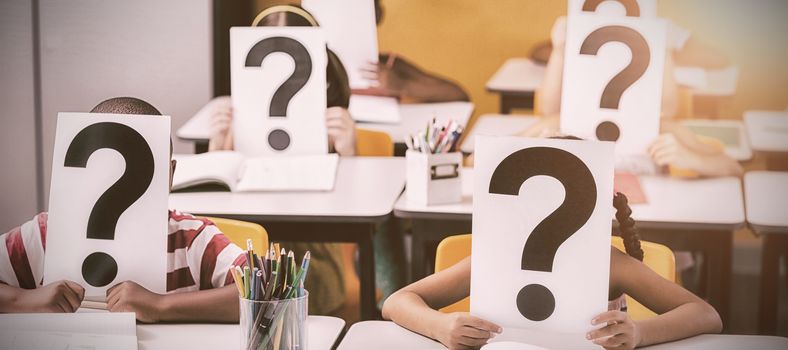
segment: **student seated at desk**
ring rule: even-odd
[[[228,240],[211,221],[171,210],[168,214],[168,233],[167,261],[167,294],[161,295],[150,291],[132,281],[125,281],[117,284],[107,290],[107,309],[113,312],[135,312],[138,320],[144,322],[186,321],[201,322],[239,322],[238,295],[229,269],[233,264],[238,265],[246,261],[244,252]],[[48,216],[46,212],[37,215],[30,221],[1,235],[0,240],[5,243],[0,251],[0,312],[6,313],[59,312],[74,312],[79,308],[84,296],[84,288],[73,281],[60,281],[43,285],[44,256]],[[158,110],[146,102],[133,98],[124,98],[108,99],[93,108],[92,113],[162,115]],[[171,159],[170,184],[177,163]],[[179,261],[186,262],[186,266],[180,266]]]
[[[408,103],[421,103],[463,101],[469,101],[469,96],[458,84],[447,79],[438,76],[419,67],[395,53],[380,53],[378,63],[369,65],[365,71],[365,77],[377,82],[377,86],[355,92],[362,94],[367,94],[397,97]],[[384,10],[379,0],[374,0],[375,8],[376,22],[379,26],[383,18]]]
[[[661,134],[653,143],[647,151],[657,165],[686,170],[699,176],[740,176],[743,171],[738,162],[727,155],[722,144],[709,139],[704,140],[698,137],[685,127],[673,119],[676,115],[678,107],[678,87],[673,74],[673,54],[667,54],[663,84],[662,117],[660,129]],[[559,115],[560,111],[566,30],[566,17],[559,17],[551,31],[552,48],[544,79],[537,95],[543,118],[522,132],[522,136],[535,137],[548,136],[557,132],[559,128]],[[669,44],[673,51],[677,51],[686,46],[694,47],[700,45],[689,39],[689,33],[674,30],[677,34],[670,35]],[[688,55],[676,55],[685,61],[695,62],[707,56],[691,53],[703,51],[694,48]],[[712,67],[726,62],[711,62]]]
[[[355,156],[356,148],[355,123],[348,111],[350,92],[347,72],[339,59],[331,50],[327,49],[328,60],[326,77],[327,81],[327,108],[325,114],[330,150],[342,156]],[[233,114],[231,96],[222,96],[213,99],[197,113],[202,114],[206,113],[210,115],[211,123],[211,137],[209,141],[209,151],[224,150],[231,150],[233,146],[233,137],[231,128]],[[293,5],[281,5],[272,7],[262,11],[255,20],[255,24],[259,26],[318,26],[314,17],[301,7]]]
[[[587,333],[586,339],[607,349],[628,349],[685,338],[704,333],[719,333],[722,328],[722,323],[715,309],[693,294],[676,284],[664,279],[642,263],[643,252],[627,200],[623,194],[616,193],[613,202],[627,254],[611,246],[609,311],[601,314],[590,320],[592,325],[608,325]],[[444,313],[437,311],[470,295],[471,259],[467,257],[455,265],[416,282],[397,292],[385,301],[382,317],[393,321],[413,331],[437,340],[451,349],[464,349],[477,348],[487,343],[490,338],[502,332],[502,327],[464,312]],[[655,317],[634,322],[627,314],[625,295],[629,295],[648,308],[658,313]]]
[[[311,252],[311,260],[310,271],[305,282],[306,287],[314,297],[319,294],[320,298],[309,298],[309,314],[325,315],[336,314],[344,304],[345,298],[344,266],[342,258],[342,252],[339,244],[317,243],[288,243],[297,256],[301,256],[307,251]],[[328,50],[327,81],[327,99],[326,120],[330,150],[342,156],[354,156],[356,148],[355,124],[348,111],[350,92],[349,82],[346,70],[337,56],[332,51]],[[231,127],[233,114],[230,96],[215,98],[198,113],[210,113],[212,135],[209,141],[209,151],[232,150],[233,144]],[[264,9],[253,22],[261,26],[317,26],[317,22],[311,14],[299,6],[291,5],[280,5]]]

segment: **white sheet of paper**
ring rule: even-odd
[[[400,123],[400,107],[398,99],[391,97],[360,95],[350,95],[349,112],[354,120],[360,122],[387,123]]]
[[[164,293],[166,289],[167,216],[169,176],[170,117],[87,113],[59,113],[53,158],[44,277],[44,284],[59,280],[73,280],[86,288],[86,296],[103,297],[108,288],[121,281],[132,280],[156,293]],[[83,276],[83,262],[95,252],[103,252],[112,257],[117,264],[117,275],[104,285],[91,285],[88,281],[95,271]],[[94,232],[105,239],[87,239],[90,217],[97,218]],[[108,239],[112,234],[112,222],[116,222],[113,239]],[[110,192],[110,186],[118,186],[118,192]],[[113,205],[119,206],[122,211],[112,210]],[[104,268],[109,268],[111,264],[100,264]],[[65,166],[69,154],[69,163],[74,166]],[[122,178],[124,172],[128,173],[128,179]]]
[[[656,18],[657,12],[656,0],[569,0],[568,9],[568,14],[584,13],[583,6],[593,8],[596,6],[594,13],[607,16],[623,16],[627,15],[627,6],[637,10],[639,16],[634,16],[634,12],[631,14],[635,17],[648,18]]]
[[[372,82],[362,76],[361,69],[370,63],[377,64],[378,60],[378,46],[374,4],[373,0],[302,0],[301,5],[311,13],[325,30],[328,47],[340,58],[348,73],[351,89],[362,89],[370,87]]]
[[[328,153],[325,113],[326,105],[326,59],[325,40],[321,28],[307,27],[233,27],[230,31],[231,88],[232,92],[234,141],[236,150],[248,156],[267,155],[299,155]],[[306,82],[293,95],[274,98],[275,93],[290,81],[296,81],[303,76],[300,72],[310,72]],[[286,132],[289,143],[271,142],[271,133],[282,135],[281,131]],[[298,66],[293,55],[298,56]],[[281,50],[288,50],[294,54],[289,54]]]
[[[566,333],[581,333],[591,329],[590,319],[607,309],[612,209],[614,144],[609,142],[480,136],[476,138],[475,154],[472,264],[471,287],[471,313],[505,327],[558,331]],[[550,312],[549,300],[535,296],[529,290],[523,298],[518,298],[521,289],[540,289],[546,287],[553,296],[555,309]],[[549,247],[542,239],[555,238],[560,232],[573,233],[551,255]],[[527,311],[521,312],[518,299],[525,301],[543,313],[541,318]],[[545,235],[533,234],[538,225],[543,225]],[[552,226],[547,219],[550,214],[558,216]],[[527,263],[527,269],[522,269],[524,256]]]
[[[576,14],[570,17],[568,21],[561,107],[561,132],[587,139],[597,139],[597,127],[613,122],[619,133],[616,152],[620,154],[643,154],[658,134],[661,105],[663,76],[666,48],[666,21],[659,19],[647,19]],[[634,56],[628,45],[618,40],[632,41],[631,46],[641,48],[635,50],[637,57],[647,58],[645,71],[634,69],[638,64],[631,65],[633,73],[627,75],[636,77],[642,72],[641,76],[627,87],[631,81],[610,85],[624,88],[623,92],[610,89],[607,94],[603,93],[610,82],[629,66]],[[601,44],[596,54],[580,54],[583,42]],[[647,43],[648,51],[636,44]],[[607,104],[603,101],[614,101]]]
[[[80,349],[111,350],[126,350],[137,349],[136,322],[134,313],[108,313],[42,314],[14,314],[0,315],[0,348],[4,349],[31,350]]]
[[[237,191],[241,192],[262,191],[329,191],[334,188],[339,159],[336,153],[321,155],[282,157],[264,157],[252,158],[245,161],[240,172],[241,176],[237,186]]]

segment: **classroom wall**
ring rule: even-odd
[[[211,0],[138,0],[134,1],[116,0],[40,0],[42,109],[43,181],[44,193],[48,195],[57,113],[63,111],[86,112],[104,99],[119,96],[131,96],[141,98],[153,104],[164,114],[172,116],[172,134],[212,98],[212,61]],[[174,139],[175,152],[192,152],[191,145]]]
[[[488,1],[466,0],[382,0],[386,14],[378,32],[380,50],[398,52],[425,68],[456,80],[468,91],[476,105],[476,115],[498,112],[498,96],[485,91],[484,84],[508,57],[527,56],[535,43],[548,39],[554,19],[566,13],[567,2],[563,0],[504,0]],[[716,47],[741,68],[737,95],[721,105],[720,117],[740,118],[744,110],[757,108],[768,109],[784,109],[788,104],[788,71],[784,66],[788,56],[783,35],[788,32],[788,23],[785,19],[788,12],[788,1],[780,0],[658,0],[658,13],[693,31],[699,38]]]
[[[2,169],[0,180],[0,234],[36,215],[38,190],[36,186],[36,150],[33,73],[33,34],[32,3],[27,0],[0,0],[0,41],[2,48],[0,55],[0,122],[0,162]]]

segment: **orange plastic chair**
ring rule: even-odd
[[[268,238],[267,231],[260,225],[253,223],[242,221],[222,218],[206,217],[216,225],[231,242],[245,250],[247,239],[251,239],[255,251],[260,252],[264,252],[268,247]]]
[[[436,251],[435,273],[441,271],[457,263],[471,254],[472,234],[465,234],[448,237],[441,241]],[[651,242],[641,241],[641,246],[644,252],[644,263],[656,273],[670,281],[675,283],[675,258],[673,252],[666,246]],[[627,295],[628,314],[635,320],[645,319],[657,315]],[[442,312],[468,312],[470,308],[470,299],[468,297],[439,310]],[[618,249],[624,251],[623,240],[619,237],[612,237],[612,245]]]
[[[659,275],[672,282],[676,281],[675,257],[671,249],[663,245],[651,242],[641,241],[641,247],[644,253],[644,258],[643,263]],[[655,313],[633,299],[629,296],[626,296],[627,307],[628,313],[633,320],[639,320],[657,316]],[[623,241],[621,237],[612,237],[612,245],[621,251],[625,252]]]
[[[394,147],[392,139],[387,133],[357,128],[356,131],[356,156],[366,156],[389,157],[394,156]]]
[[[472,234],[466,234],[447,237],[440,242],[437,248],[435,266],[435,273],[439,272],[452,266],[471,255]],[[470,299],[467,297],[457,302],[439,310],[442,312],[448,313],[455,312],[468,312],[470,309]]]

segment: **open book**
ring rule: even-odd
[[[337,154],[294,156],[247,157],[240,153],[231,151],[217,151],[193,155],[175,155],[174,158],[177,162],[177,168],[174,174],[172,188],[173,192],[204,191],[224,191],[241,192],[264,191],[331,191],[334,186],[339,159]]]

